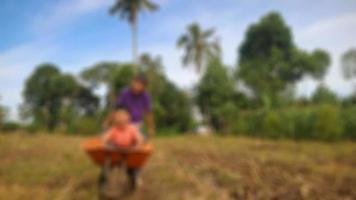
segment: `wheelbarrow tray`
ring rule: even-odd
[[[124,151],[117,150],[111,149],[106,148],[101,138],[95,137],[96,138],[91,138],[84,140],[81,144],[81,148],[88,154],[92,161],[98,165],[103,166],[109,158],[111,166],[119,165],[125,163],[129,167],[139,168],[143,166],[152,152],[154,147],[150,144],[145,144],[138,148],[130,150]]]

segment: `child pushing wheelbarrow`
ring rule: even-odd
[[[103,167],[99,179],[99,189],[105,184],[108,178],[108,173],[115,167],[125,167],[128,179],[130,190],[135,190],[139,184],[140,180],[138,177],[138,173],[151,153],[153,149],[152,145],[144,142],[149,138],[146,135],[145,139],[140,131],[140,127],[142,123],[143,116],[146,115],[148,120],[147,121],[148,129],[151,136],[154,134],[153,118],[151,110],[151,101],[149,96],[145,89],[147,82],[143,75],[139,75],[131,82],[131,86],[122,90],[116,102],[115,109],[104,122],[105,127],[111,126],[105,131],[102,137],[89,139],[83,142],[81,146],[90,156],[95,163]]]

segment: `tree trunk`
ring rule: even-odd
[[[133,61],[134,69],[133,68],[135,75],[138,71],[138,60],[137,53],[138,49],[137,44],[137,23],[136,21],[131,24],[132,32],[132,57]]]

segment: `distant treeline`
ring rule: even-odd
[[[309,52],[299,48],[293,41],[292,31],[278,12],[271,12],[262,17],[260,21],[250,25],[238,50],[238,61],[235,67],[225,65],[222,60],[222,51],[218,41],[214,37],[215,29],[204,30],[196,23],[189,25],[186,32],[177,41],[177,47],[185,50],[181,61],[185,65],[195,65],[200,78],[193,90],[182,90],[166,77],[160,57],[153,57],[148,54],[143,54],[135,65],[129,63],[101,62],[85,69],[77,76],[61,72],[58,66],[49,63],[39,65],[27,79],[23,92],[24,102],[20,109],[23,118],[30,123],[25,128],[31,132],[43,129],[63,131],[74,134],[92,134],[100,131],[101,120],[111,108],[116,95],[124,86],[128,85],[137,68],[148,77],[149,83],[148,89],[153,97],[153,105],[157,126],[162,133],[175,132],[182,133],[192,131],[201,124],[208,125],[219,134],[241,134],[258,137],[331,140],[345,138],[356,139],[356,93],[341,99],[327,87],[323,80],[331,62],[330,56],[325,50],[319,49]],[[341,64],[345,79],[356,80],[356,50],[351,49],[342,56]],[[320,83],[311,98],[295,97],[295,86],[305,77],[310,77]],[[105,86],[108,91],[105,102],[100,102],[100,98],[94,92],[100,86]],[[198,107],[203,117],[202,122],[196,122],[193,117],[193,106]]]

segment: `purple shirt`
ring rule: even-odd
[[[151,98],[147,91],[145,91],[139,94],[135,94],[129,89],[131,88],[124,88],[120,93],[120,94],[117,99],[116,104],[118,105],[122,105],[128,108],[129,111],[131,115],[131,118],[132,122],[136,123],[138,122],[142,122],[143,120],[144,113],[149,112],[151,112]]]

